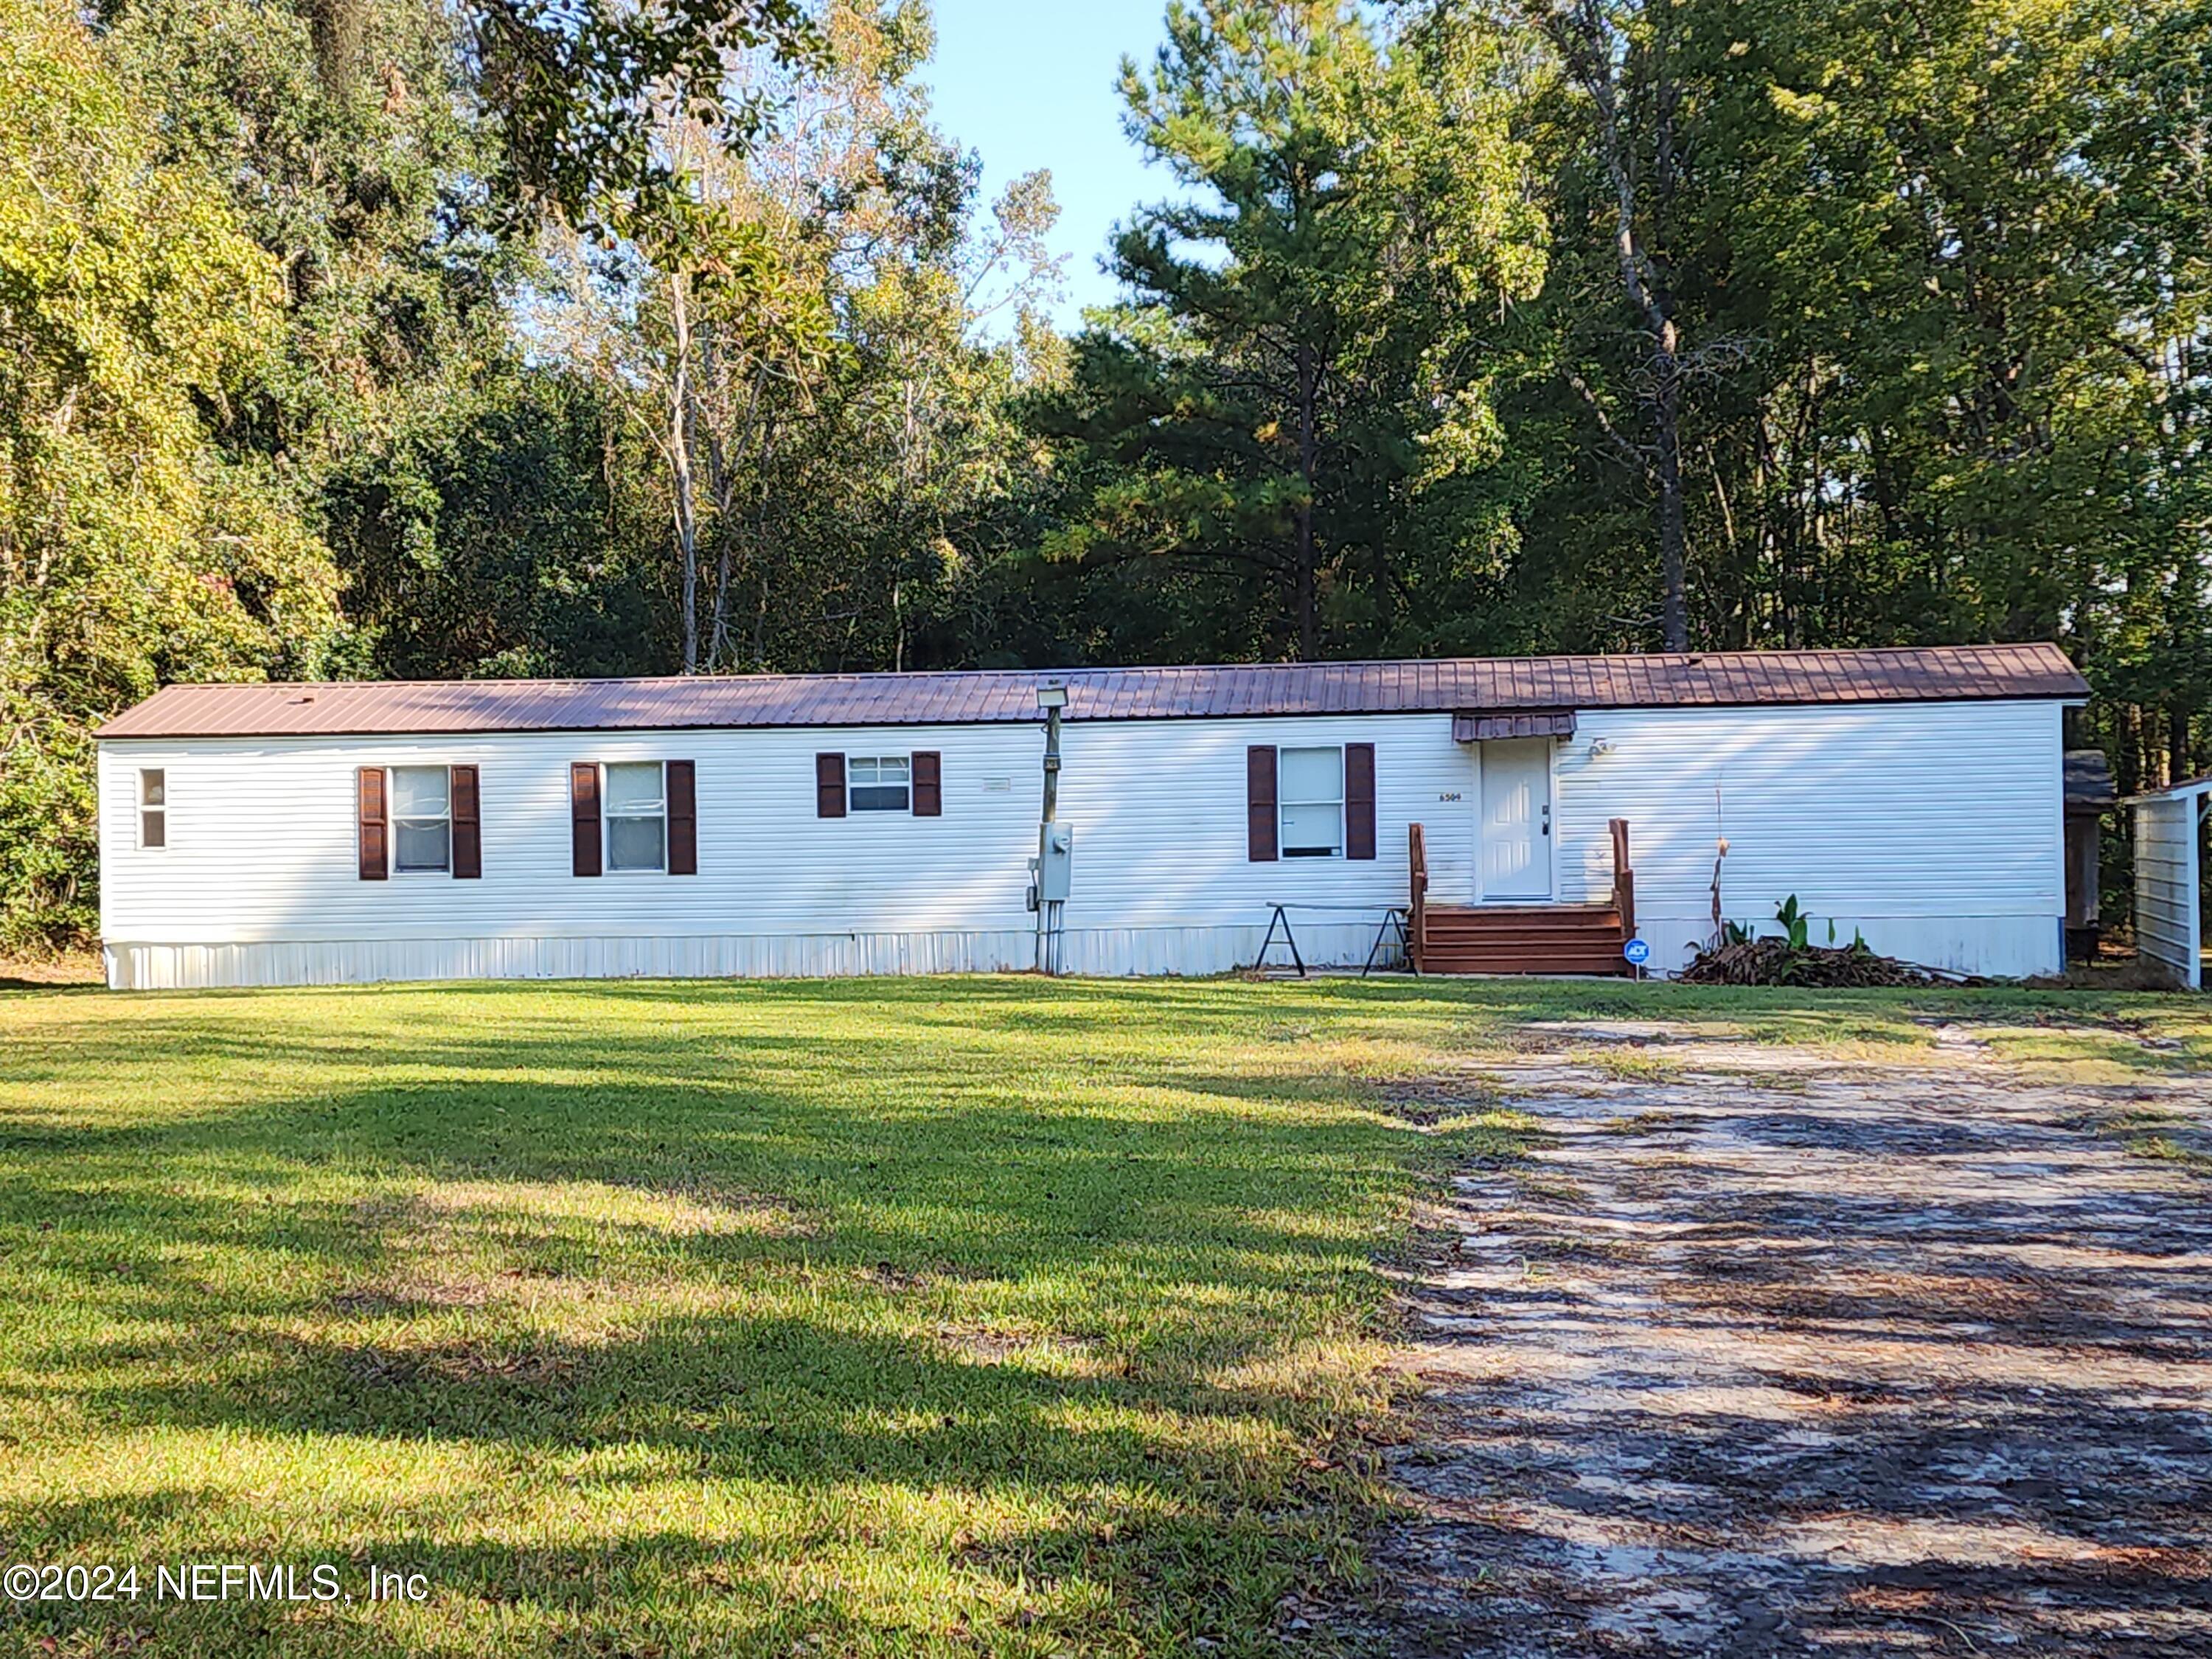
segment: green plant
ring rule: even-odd
[[[1810,916],[1801,908],[1797,896],[1793,893],[1778,905],[1774,921],[1782,927],[1790,949],[1794,951],[1808,948]]]

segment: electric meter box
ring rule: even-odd
[[[1055,822],[1041,825],[1039,854],[1037,863],[1037,893],[1044,902],[1066,902],[1070,896],[1072,873],[1073,827],[1066,823]]]

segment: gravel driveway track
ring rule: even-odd
[[[1422,1339],[1403,1360],[1421,1393],[1413,1433],[1389,1455],[1407,1512],[1380,1553],[1381,1645],[1402,1655],[1528,1656],[1866,1654],[2212,1656],[2212,1182],[2176,1164],[2138,1156],[2100,1124],[2147,1103],[2212,1123],[2212,1088],[2188,1075],[2106,1089],[2033,1084],[1994,1060],[1972,1030],[1944,1027],[1925,1065],[1878,1067],[1656,1027],[1579,1026],[1547,1034],[1557,1051],[1481,1066],[1465,1084],[1540,1121],[1533,1157],[1461,1174],[1440,1249],[1405,1285]]]

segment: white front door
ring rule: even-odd
[[[1550,738],[1489,740],[1480,744],[1481,801],[1480,828],[1480,899],[1486,902],[1547,901],[1552,897],[1550,762]]]

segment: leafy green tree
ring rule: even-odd
[[[419,587],[444,556],[418,504],[437,495],[439,479],[410,471],[441,449],[440,423],[468,419],[483,406],[484,386],[516,386],[521,353],[508,298],[534,268],[529,243],[503,238],[478,179],[494,166],[495,137],[471,107],[465,36],[443,7],[423,0],[362,3],[342,33],[356,72],[332,76],[327,9],[226,0],[131,0],[102,37],[107,56],[156,118],[163,161],[221,183],[240,222],[281,270],[269,350],[208,416],[220,443],[284,475],[332,548],[347,578],[350,665],[359,672],[394,672],[399,662],[379,644],[386,627],[419,637],[426,621],[385,608]],[[392,515],[383,523],[362,515],[373,501]]]
[[[489,369],[437,406],[418,408],[408,425],[354,465],[332,472],[319,495],[331,541],[349,550],[351,575],[344,600],[351,615],[374,619],[373,669],[403,678],[646,674],[665,668],[665,633],[656,625],[663,592],[657,526],[638,523],[641,458],[610,443],[610,418],[596,386],[556,367],[507,363]]]
[[[476,94],[491,112],[501,137],[495,197],[518,213],[550,213],[611,239],[660,236],[696,203],[682,161],[656,142],[656,118],[678,112],[708,144],[727,155],[741,155],[760,139],[775,107],[772,91],[732,77],[732,60],[750,55],[789,70],[820,64],[826,47],[805,0],[675,0],[644,6],[628,0],[466,0],[477,39]]]
[[[820,15],[826,59],[801,75],[757,58],[744,70],[757,87],[774,88],[784,121],[746,155],[735,156],[676,114],[665,118],[660,149],[678,161],[689,198],[677,234],[650,234],[608,255],[580,240],[568,256],[566,295],[544,326],[568,361],[587,371],[658,461],[657,513],[670,529],[677,665],[687,672],[738,667],[900,666],[952,645],[941,626],[976,569],[963,544],[1022,465],[1023,444],[1003,415],[1018,355],[981,337],[992,313],[1019,310],[1052,276],[1042,239],[1054,211],[1042,174],[1019,179],[983,217],[975,199],[976,165],[932,128],[917,75],[933,39],[926,5],[842,0]]]
[[[2057,637],[2069,646],[2098,692],[2081,733],[2109,747],[2124,788],[2153,784],[2212,763],[2202,716],[2210,695],[2205,428],[2212,12],[2197,0],[1942,0],[1901,13],[1877,0],[1686,0],[1665,8],[1607,8],[1664,33],[1665,56],[1633,40],[1609,60],[1626,124],[1643,137],[1635,238],[1686,347],[1724,347],[1724,359],[1684,380],[1676,446],[1690,642],[1701,646],[1843,645]],[[1538,153],[1557,244],[1544,296],[1521,314],[1523,368],[1505,402],[1513,447],[1544,475],[1524,523],[1519,587],[1553,617],[1552,641],[1581,649],[1646,644],[1659,479],[1645,408],[1656,386],[1648,328],[1625,315],[1606,285],[1622,258],[1617,191],[1571,62],[1530,78],[1521,120]],[[1651,165],[1661,133],[1672,145],[1662,203]],[[1539,17],[1556,46],[1561,20],[1595,9],[1578,3]]]
[[[244,233],[225,199],[198,171],[164,161],[153,112],[134,100],[73,10],[52,0],[0,0],[0,942],[59,941],[90,927],[96,834],[88,732],[102,718],[173,678],[223,679],[315,672],[335,623],[335,571],[281,474],[255,460],[227,455],[213,441],[201,411],[223,406],[261,366],[281,275]]]
[[[1617,313],[1630,371],[1619,383],[1631,388],[1646,441],[1632,445],[1607,421],[1606,435],[1638,465],[1656,497],[1662,641],[1668,651],[1686,651],[1690,641],[1683,441],[1686,399],[1692,382],[1725,363],[1741,347],[1725,337],[1692,343],[1684,332],[1684,301],[1673,243],[1692,183],[1691,175],[1711,88],[1698,74],[1695,49],[1686,39],[1693,9],[1671,0],[1544,0],[1531,9],[1536,29],[1554,50],[1581,118],[1578,156],[1596,177],[1591,207],[1614,263],[1619,301],[1600,310]],[[1577,380],[1571,381],[1601,416],[1596,398]]]
[[[619,442],[620,416],[589,382],[537,362],[516,307],[544,270],[532,238],[484,185],[500,176],[502,137],[483,100],[467,21],[432,0],[265,5],[242,0],[132,0],[114,9],[104,40],[110,57],[159,114],[164,157],[223,182],[242,222],[283,270],[276,338],[255,370],[212,414],[217,437],[234,452],[261,457],[289,480],[344,572],[345,672],[415,676],[507,672],[644,672],[666,665],[651,525],[641,518],[636,459]]]

